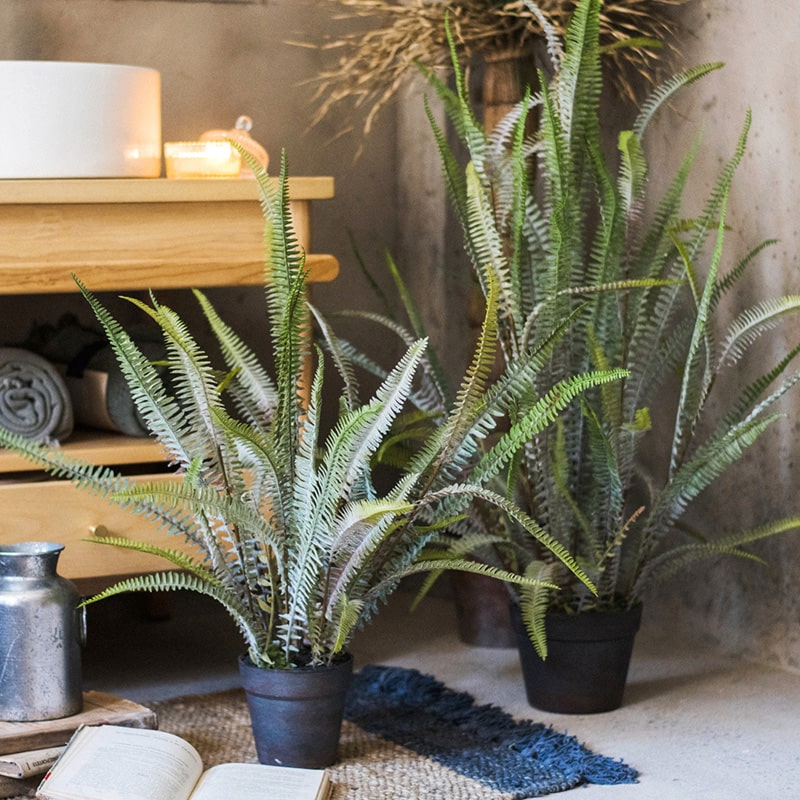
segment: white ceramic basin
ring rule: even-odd
[[[0,60],[0,178],[159,177],[161,170],[161,99],[160,74],[157,70],[133,66],[97,63]]]

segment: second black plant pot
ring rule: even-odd
[[[617,612],[547,613],[546,626],[548,654],[544,661],[539,657],[525,630],[518,604],[512,604],[511,619],[517,636],[520,659],[527,698],[530,705],[541,710],[569,714],[587,714],[611,711],[621,707],[634,642],[641,620],[641,606]]]

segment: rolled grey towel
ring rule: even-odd
[[[54,366],[44,358],[28,350],[14,347],[0,347],[0,425],[13,432],[26,438],[38,441],[56,442],[65,439],[72,433],[74,421],[72,406],[64,380]]]
[[[118,363],[114,352],[102,331],[83,326],[73,314],[64,314],[56,325],[46,324],[34,326],[28,337],[20,346],[37,353],[59,367],[64,377],[71,400],[76,421],[79,426],[115,431],[136,437],[148,437],[149,431],[134,402],[129,385]],[[159,330],[153,326],[144,328],[132,324],[126,329],[145,356],[156,363],[167,356]]]

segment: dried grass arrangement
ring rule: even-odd
[[[368,133],[378,112],[392,99],[408,74],[415,71],[418,63],[432,70],[447,69],[451,61],[445,33],[446,16],[465,63],[506,53],[527,53],[544,40],[544,26],[550,26],[562,36],[574,8],[572,0],[452,0],[323,0],[340,7],[335,20],[362,20],[365,24],[339,38],[332,38],[321,45],[322,49],[339,53],[335,65],[322,71],[314,80],[319,85],[313,99],[319,104],[313,122],[318,122],[343,100],[367,111],[363,132]],[[651,64],[654,51],[673,36],[674,24],[668,13],[668,7],[682,5],[687,0],[608,0],[601,11],[601,40],[614,64],[614,78],[618,89],[633,98],[632,73],[638,73],[652,80]]]

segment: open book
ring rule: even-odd
[[[330,785],[326,771],[244,763],[219,765],[204,771],[201,759],[195,748],[178,736],[162,731],[105,725],[81,727],[75,734],[63,754],[41,782],[36,796],[53,800],[233,800],[323,800],[328,797]]]

